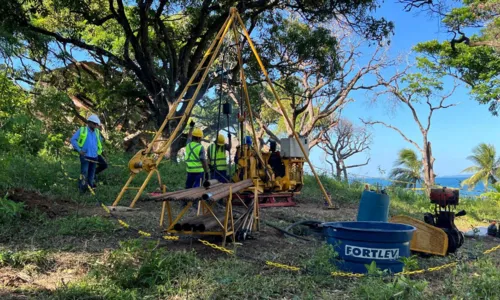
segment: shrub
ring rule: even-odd
[[[355,289],[355,294],[361,299],[422,299],[426,298],[424,292],[429,282],[415,280],[402,276],[396,276],[395,278],[387,282],[381,278],[373,277],[363,277],[363,279],[359,281],[357,286]]]
[[[6,195],[2,198],[0,198],[0,223],[7,223],[11,221],[15,218],[19,216],[24,210],[24,204],[22,203],[18,203],[11,200],[7,199],[8,195]]]
[[[35,269],[46,270],[53,265],[53,260],[50,258],[49,253],[43,250],[38,250],[36,251],[19,251],[15,252],[9,251],[0,251],[0,266],[10,266],[16,268],[24,268],[30,265],[33,265],[37,268]]]

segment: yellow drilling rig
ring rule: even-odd
[[[294,205],[291,201],[292,194],[299,192],[303,185],[304,164],[308,163],[319,185],[330,208],[335,208],[329,197],[308,157],[307,140],[294,132],[292,137],[280,140],[281,151],[277,151],[276,142],[271,142],[270,152],[262,153],[260,142],[257,138],[254,123],[254,118],[251,107],[242,57],[242,40],[246,40],[245,45],[249,46],[288,125],[293,128],[291,121],[273,85],[251,38],[239,14],[235,8],[231,8],[228,17],[205,53],[202,59],[182,92],[171,106],[168,114],[146,149],[141,150],[135,154],[128,165],[131,174],[112,205],[117,206],[127,191],[135,191],[135,195],[130,204],[133,207],[155,174],[161,189],[164,194],[167,188],[162,183],[158,167],[168,151],[174,140],[178,137],[188,120],[204,82],[219,54],[225,38],[231,35],[236,46],[236,53],[242,92],[242,104],[249,118],[241,118],[240,123],[249,122],[251,130],[249,137],[240,132],[240,139],[241,143],[235,158],[236,170],[232,178],[234,182],[253,179],[254,187],[244,190],[251,193],[258,192],[264,201],[271,199],[269,204],[277,203],[276,199],[283,195],[286,199],[287,205]],[[146,172],[146,177],[139,186],[131,186],[134,180],[140,172]],[[175,119],[175,124],[165,139],[164,135],[165,130]],[[181,103],[186,104],[183,114],[178,114],[177,110]],[[187,91],[194,88],[194,92],[186,99]],[[244,126],[240,126],[241,131]]]

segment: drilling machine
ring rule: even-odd
[[[424,213],[424,219],[425,223],[442,229],[448,237],[448,246],[447,253],[453,253],[464,244],[464,236],[462,232],[458,230],[454,223],[455,217],[458,217],[466,215],[466,211],[462,210],[456,213],[454,211],[459,203],[459,190],[455,190],[444,188],[439,189],[431,189],[430,197],[431,203],[435,205],[434,214],[430,213]]]
[[[417,252],[444,256],[450,253],[454,253],[464,242],[464,237],[463,233],[459,231],[454,222],[455,217],[463,216],[467,213],[463,210],[455,213],[456,206],[459,204],[459,191],[446,188],[440,188],[438,189],[431,189],[430,196],[430,201],[434,206],[434,213],[425,213],[423,221],[403,215],[391,217],[391,222],[411,225],[417,228],[410,243],[410,249]]]
[[[300,149],[297,141],[293,138],[285,138],[280,140],[281,147],[281,151],[277,150],[277,141],[269,141],[269,152],[262,152],[254,147],[251,139],[248,135],[243,143],[243,147],[238,147],[235,159],[236,167],[236,171],[232,179],[235,182],[251,178],[255,180],[258,184],[256,186],[261,194],[260,197],[260,207],[281,206],[292,206],[296,205],[292,199],[295,194],[299,193],[303,185],[303,178],[305,158]],[[305,147],[307,142],[306,138],[301,138],[300,141]]]

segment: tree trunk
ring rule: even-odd
[[[348,182],[347,171],[347,169],[345,165],[343,165],[344,180],[347,182]]]
[[[337,163],[336,168],[336,177],[338,181],[341,181],[342,177],[341,179],[342,173],[342,169],[340,163],[341,162]]]
[[[435,182],[435,176],[433,168],[434,159],[432,155],[431,144],[425,137],[424,139],[424,147],[423,151],[421,151],[424,170],[424,182],[427,196],[431,195],[430,194],[430,189],[434,186]]]

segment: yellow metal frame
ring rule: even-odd
[[[209,72],[209,70],[218,54],[225,38],[230,28],[233,32],[237,48],[237,57],[240,68],[240,78],[242,82],[245,100],[245,103],[248,109],[250,123],[254,140],[256,144],[256,149],[260,149],[259,144],[253,124],[253,116],[246,81],[241,53],[240,42],[241,35],[238,31],[238,27],[241,29],[243,36],[247,41],[267,81],[288,125],[293,128],[292,123],[273,85],[251,38],[236,8],[231,8],[228,17],[205,53],[201,61],[178,98],[172,105],[166,118],[154,136],[153,139],[146,149],[139,151],[129,163],[129,167],[131,174],[112,205],[115,206],[120,202],[127,190],[138,190],[129,207],[133,207],[145,189],[154,173],[158,173],[157,169],[179,132],[183,127],[189,116],[196,101],[198,95]],[[298,142],[299,146],[331,208],[334,207],[312,164],[307,156],[306,152],[302,144]],[[130,185],[135,177],[140,171],[145,171],[147,174],[146,178],[140,187],[131,187]],[[161,139],[164,130],[170,120],[179,120],[176,126],[167,139]],[[265,172],[270,179],[273,175],[272,170],[264,163],[260,151],[256,151],[257,156],[261,163],[266,167]],[[188,103],[184,114],[180,115],[176,115],[178,105],[184,102]],[[183,100],[189,89],[196,85],[196,89],[191,98]],[[159,149],[153,150],[154,143],[166,141]],[[293,131],[294,138],[299,142],[299,137],[297,133]],[[164,205],[162,211],[169,208]],[[162,191],[164,189],[159,178]],[[254,226],[258,226],[258,221]]]
[[[193,204],[191,200],[179,213],[174,220],[172,220],[174,216],[172,212],[170,201],[167,200],[163,202],[163,207],[160,222],[160,227],[164,227],[164,215],[166,212],[169,222],[165,232],[175,235],[186,235],[190,236],[194,235],[215,236],[222,236],[222,246],[225,246],[226,241],[226,237],[231,236],[232,241],[234,244],[235,240],[234,221],[232,205],[233,196],[231,187],[229,187],[230,191],[229,196],[226,201],[224,219],[220,220],[213,211],[214,202],[209,204],[209,201],[201,200],[199,202],[199,206],[198,215],[200,215],[200,207],[202,211],[201,215],[210,215],[218,222],[221,231],[207,231],[203,232],[185,231],[178,231],[173,229],[174,225],[178,223]],[[255,212],[254,217],[255,219]]]

